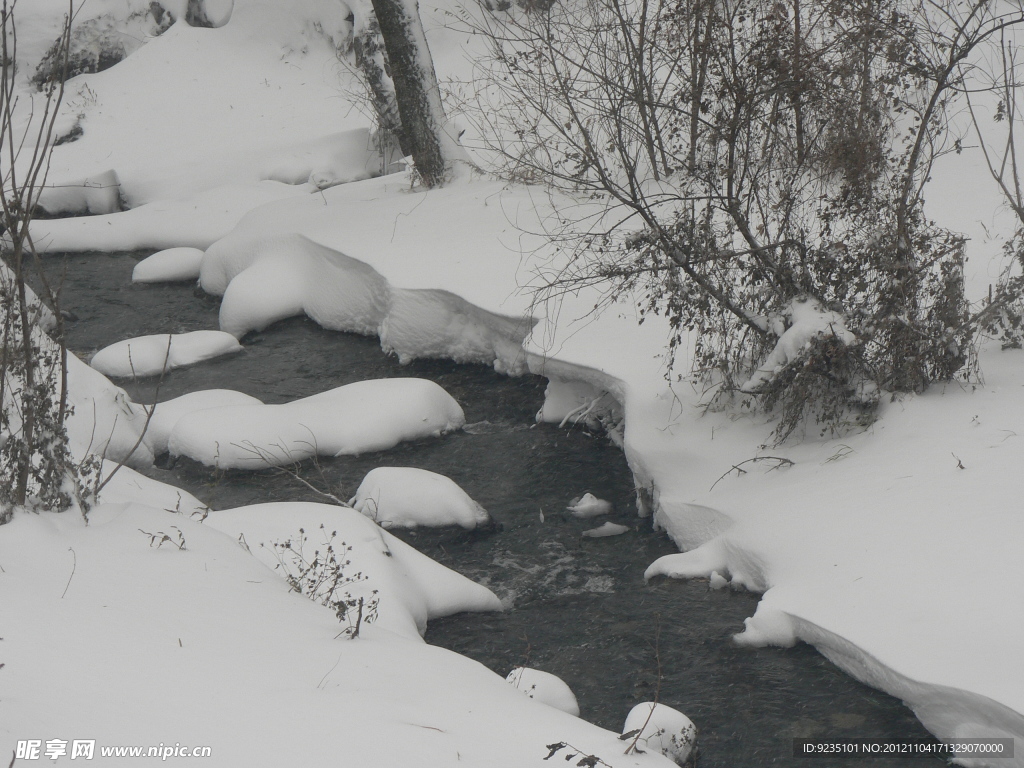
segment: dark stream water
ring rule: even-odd
[[[303,319],[292,319],[243,340],[245,352],[169,373],[160,386],[159,401],[202,388],[232,388],[276,403],[363,379],[390,376],[417,376],[436,380],[462,404],[472,428],[440,439],[407,443],[382,453],[307,463],[305,478],[347,499],[368,470],[381,465],[421,467],[448,475],[489,511],[497,524],[488,530],[439,529],[397,533],[426,554],[494,590],[509,608],[504,614],[459,615],[430,623],[426,640],[476,659],[502,675],[522,664],[554,673],[566,681],[578,697],[583,718],[618,732],[632,705],[655,698],[686,713],[699,727],[700,768],[737,768],[792,765],[893,767],[939,765],[939,760],[798,759],[791,756],[793,737],[928,739],[929,735],[900,702],[851,680],[809,647],[753,649],[739,647],[729,641],[756,608],[756,594],[710,590],[706,582],[659,580],[645,585],[641,573],[658,556],[676,551],[667,538],[634,515],[632,479],[621,452],[599,436],[533,423],[543,396],[544,381],[536,377],[505,378],[484,367],[423,360],[403,367],[380,351],[377,340],[326,331]],[[218,301],[187,285],[132,286],[131,269],[142,254],[82,254],[48,261],[52,276],[65,272],[61,306],[76,318],[68,324],[68,347],[86,357],[100,347],[131,336],[217,328]],[[162,460],[150,475],[185,488],[216,509],[272,500],[322,500],[297,481],[279,473],[229,472],[220,476],[187,460]],[[570,498],[588,491],[615,504],[613,520],[632,527],[626,534],[601,540],[579,536],[596,522],[576,520],[563,511]],[[119,382],[139,402],[152,402],[157,383]]]

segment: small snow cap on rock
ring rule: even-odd
[[[378,467],[367,474],[349,503],[354,509],[375,520],[383,527],[405,527],[458,525],[468,530],[489,523],[489,516],[484,508],[467,495],[455,482],[445,476],[421,469],[404,467]]]
[[[198,248],[186,247],[176,247],[157,252],[139,262],[132,271],[132,283],[147,283],[193,281],[198,280],[204,252]]]
[[[555,675],[535,669],[523,667],[515,667],[506,678],[507,682],[524,693],[531,698],[572,715],[578,717],[580,713],[579,707],[575,696],[567,684]]]
[[[628,526],[617,524],[610,522],[606,522],[602,525],[597,527],[583,532],[581,536],[592,538],[601,538],[615,536],[623,534],[631,530]]]
[[[638,751],[647,751],[660,752],[681,766],[685,765],[696,744],[697,730],[691,720],[684,714],[670,707],[652,702],[644,702],[634,707],[627,716],[623,729],[623,739],[635,744]]]
[[[599,499],[589,492],[582,496],[572,499],[567,509],[576,517],[581,518],[589,518],[611,513],[613,508],[611,503],[605,500]]]
[[[118,342],[102,349],[95,354],[90,362],[91,367],[110,377],[141,377],[158,375],[165,371],[194,364],[223,355],[240,352],[242,348],[235,337],[222,331],[203,330],[179,334],[161,334],[138,337]]]

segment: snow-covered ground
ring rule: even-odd
[[[328,328],[371,333],[399,357],[440,356],[549,377],[544,420],[610,412],[648,511],[685,551],[653,563],[647,575],[696,576],[764,592],[757,611],[737,632],[740,643],[811,643],[849,673],[904,700],[938,737],[1013,736],[1019,756],[991,764],[1024,766],[1024,556],[1024,519],[1017,473],[1024,457],[1024,352],[988,349],[982,354],[983,383],[950,385],[888,403],[873,428],[835,441],[809,439],[770,450],[760,447],[771,428],[758,418],[700,409],[700,392],[665,377],[666,325],[650,318],[641,326],[631,303],[608,304],[597,287],[537,304],[533,291],[558,264],[540,236],[554,201],[544,191],[471,176],[432,192],[414,189],[407,174],[371,178],[364,119],[345,96],[354,86],[333,50],[346,22],[337,2],[237,0],[226,25],[200,30],[179,22],[108,71],[71,80],[66,120],[82,125],[82,137],[55,150],[51,181],[58,184],[115,170],[130,212],[36,223],[35,241],[53,250],[195,247],[202,249],[201,284],[223,297],[220,328],[238,337],[289,315],[305,314]],[[526,698],[474,663],[418,642],[425,619],[459,610],[496,608],[491,595],[410,551],[359,514],[317,504],[212,512],[204,523],[182,514],[194,501],[121,475],[88,527],[72,516],[21,516],[0,531],[4,695],[0,701],[0,747],[23,738],[95,738],[105,744],[189,741],[214,745],[216,765],[297,764],[541,765],[547,743],[565,741],[614,765],[666,764],[653,754],[624,756],[617,737]],[[361,552],[369,586],[380,590],[381,619],[352,642],[337,641],[338,623],[330,611],[290,594],[266,556],[301,527],[315,539],[322,524]],[[142,462],[190,418],[208,459],[236,410],[272,407],[236,403],[236,393],[168,407],[134,459]],[[80,398],[94,398],[102,415],[121,407],[119,442],[129,446],[144,417],[85,365]],[[975,218],[993,214],[956,205],[952,190],[939,207],[951,226],[976,231]],[[972,247],[973,287],[983,288],[995,245],[978,237]],[[449,30],[433,29],[442,69],[457,59],[457,41]],[[961,187],[969,169],[947,173]],[[322,179],[361,181],[323,188]]]

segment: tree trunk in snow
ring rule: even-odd
[[[444,132],[446,122],[432,60],[421,24],[416,0],[372,0],[373,8],[384,40],[402,126],[400,137],[403,149],[413,156],[415,167],[424,185],[428,187],[438,186],[444,182],[449,161],[454,159],[453,142]]]
[[[356,32],[353,39],[353,47],[356,63],[365,82],[378,123],[377,139],[385,167],[393,156],[394,141],[398,141],[402,157],[411,154],[412,148],[405,136],[395,94],[395,86],[389,74],[384,43],[377,19],[370,8],[366,8],[361,15],[366,18],[361,24],[362,29]]]

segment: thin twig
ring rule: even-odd
[[[61,597],[62,600],[65,596],[75,572],[77,564],[77,559],[76,554],[73,548],[69,547],[69,551],[71,551],[73,558],[73,568]]]

